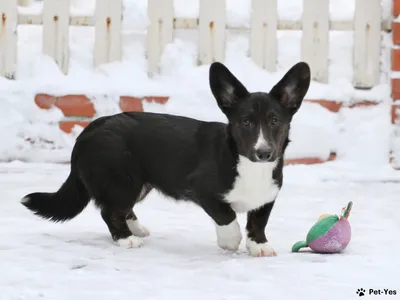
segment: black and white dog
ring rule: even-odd
[[[199,205],[213,220],[216,226],[217,242],[222,249],[236,251],[242,239],[241,231],[235,213],[247,213],[247,237],[246,246],[251,256],[271,256],[277,255],[266,239],[265,228],[283,180],[284,153],[289,141],[288,135],[292,118],[299,108],[310,84],[310,67],[303,61],[293,66],[269,93],[250,93],[241,83],[223,64],[216,62],[211,65],[209,73],[210,87],[219,107],[228,119],[228,124],[217,122],[205,122],[186,117],[152,113],[132,112],[98,118],[86,127],[77,139],[71,157],[71,170],[68,178],[56,193],[31,193],[23,198],[22,204],[41,217],[57,222],[69,220],[81,213],[92,198],[100,209],[102,217],[108,227],[114,241],[126,248],[139,247],[143,245],[142,237],[149,235],[149,231],[140,224],[133,210],[134,205],[145,198],[153,188],[174,199],[191,201]]]

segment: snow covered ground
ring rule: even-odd
[[[19,203],[19,199],[27,193],[34,191],[53,191],[62,183],[68,173],[68,165],[28,164],[14,162],[9,164],[0,164],[0,188],[2,192],[0,203],[0,300],[73,299],[78,300],[97,299],[101,300],[126,299],[173,299],[226,300],[265,299],[277,300],[300,299],[356,299],[356,289],[388,289],[397,290],[397,295],[386,297],[396,299],[400,296],[399,216],[400,176],[375,173],[366,173],[343,168],[336,163],[310,167],[296,166],[285,167],[285,183],[272,214],[267,231],[270,242],[278,253],[277,257],[253,258],[246,253],[243,243],[237,253],[224,252],[217,247],[214,227],[211,221],[199,208],[189,204],[176,204],[165,199],[153,192],[144,203],[137,206],[136,211],[140,219],[152,231],[143,248],[126,250],[114,245],[98,212],[91,205],[75,219],[66,224],[53,224],[33,216]],[[322,212],[337,213],[350,199],[355,203],[350,217],[353,236],[349,245],[341,255],[323,255],[308,253],[289,253],[293,242],[304,239],[308,230]],[[245,219],[242,214],[239,221],[243,227]]]
[[[389,71],[390,67],[390,34],[383,34],[381,85],[370,91],[355,91],[352,86],[352,32],[330,32],[329,84],[312,83],[307,99],[360,100],[383,100],[380,106],[355,109],[345,108],[335,115],[316,104],[305,103],[294,119],[287,158],[310,156],[326,159],[331,151],[337,152],[337,161],[322,165],[285,167],[285,182],[267,229],[269,239],[279,256],[271,258],[250,258],[242,245],[239,253],[227,253],[217,247],[213,224],[201,209],[189,204],[168,202],[156,193],[150,193],[148,201],[138,205],[136,211],[140,219],[152,232],[141,249],[123,250],[114,245],[98,211],[90,206],[77,218],[65,224],[53,224],[35,217],[19,203],[20,198],[32,191],[55,191],[68,175],[68,165],[44,164],[44,162],[68,160],[75,137],[59,131],[58,122],[64,117],[58,109],[44,111],[35,106],[33,99],[38,92],[61,94],[87,93],[95,104],[98,116],[119,112],[118,101],[120,95],[170,95],[167,105],[145,104],[145,110],[190,116],[205,120],[225,121],[210,93],[207,83],[208,66],[196,66],[196,44],[191,35],[179,34],[163,55],[160,76],[147,79],[143,31],[146,25],[146,0],[124,0],[123,62],[93,69],[93,28],[71,28],[70,45],[71,56],[69,75],[63,76],[53,61],[41,53],[41,28],[37,26],[20,26],[18,30],[18,59],[17,80],[10,81],[0,77],[0,161],[14,161],[0,164],[0,300],[71,299],[90,299],[109,300],[125,298],[142,299],[213,299],[241,300],[258,298],[271,300],[308,299],[354,299],[357,289],[397,289],[397,298],[400,294],[399,218],[400,172],[394,170],[387,164],[391,137]],[[278,33],[278,72],[273,74],[259,69],[247,58],[248,42],[247,37],[231,35],[227,39],[226,64],[252,90],[268,91],[290,66],[300,59],[300,32],[287,31]],[[292,254],[290,248],[294,242],[304,239],[308,230],[322,212],[337,213],[350,199],[355,203],[350,219],[353,230],[352,241],[344,253],[338,255]],[[249,23],[249,0],[227,0],[228,23],[237,25]],[[337,20],[350,20],[354,11],[354,0],[330,0],[330,18]],[[278,0],[280,19],[300,19],[302,0]],[[198,12],[197,0],[174,0],[176,17],[196,17]],[[93,0],[72,0],[73,12],[83,14],[93,11]],[[382,0],[382,5],[387,14],[390,0]],[[40,3],[26,11],[40,11]],[[240,215],[240,222],[243,228],[245,217]],[[17,159],[38,163],[21,163]]]

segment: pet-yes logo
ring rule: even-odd
[[[388,295],[386,296],[393,295],[391,296],[397,295],[397,291],[396,290],[388,289],[370,289],[366,290],[362,288],[358,289],[357,288],[356,294],[360,297],[368,295]]]

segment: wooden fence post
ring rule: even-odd
[[[166,45],[173,41],[173,0],[148,0],[148,16],[150,20],[150,23],[147,29],[147,48],[146,55],[148,63],[148,72],[149,76],[157,72],[161,55]]]
[[[210,64],[216,61],[223,61],[225,54],[225,39],[226,21],[225,0],[200,0],[199,26],[198,59],[200,64]]]
[[[0,37],[0,75],[10,79],[15,79],[16,66],[17,60],[17,28],[18,24],[17,9],[17,0],[0,0],[0,14],[1,18]]]
[[[95,14],[96,18],[95,25],[94,60],[94,66],[98,67],[99,65],[121,60],[122,56],[122,43],[121,34],[122,26],[122,0],[96,0],[96,10]]]
[[[301,56],[303,61],[309,63],[311,69],[312,79],[320,82],[327,83],[328,81],[328,69],[329,47],[329,0],[303,0],[303,11],[302,22],[303,26],[301,46]]]
[[[380,60],[381,38],[381,11],[380,0],[368,0],[368,6],[364,0],[356,0],[356,6],[354,20],[354,43],[353,64],[354,76],[353,85],[357,88],[370,88],[379,83],[380,77]]]
[[[69,62],[69,21],[70,11],[69,0],[45,0],[43,6],[43,50],[44,54],[51,56],[56,62],[64,74],[68,74]]]
[[[272,72],[276,71],[277,51],[277,0],[252,0],[252,16],[250,38],[250,56],[257,65]]]

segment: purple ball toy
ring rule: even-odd
[[[292,247],[292,252],[298,252],[301,248],[308,247],[318,253],[336,253],[345,249],[349,243],[351,238],[351,228],[348,219],[353,203],[350,201],[346,207],[342,209],[342,212],[341,216],[323,214],[309,231],[306,238],[306,241],[302,241],[295,243]]]

